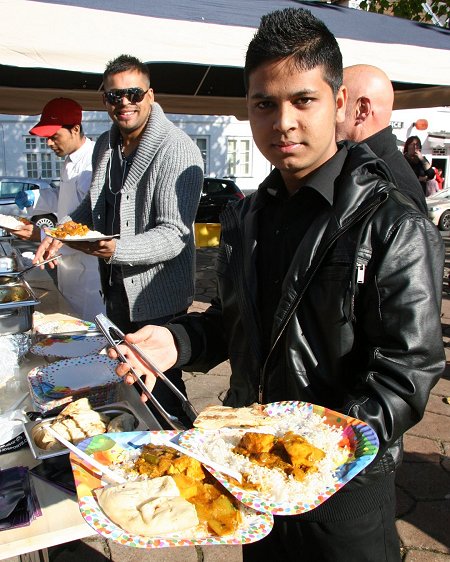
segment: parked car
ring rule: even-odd
[[[442,231],[450,231],[450,188],[440,191],[426,198],[428,210],[428,215],[430,219]]]
[[[33,191],[57,188],[57,184],[52,181],[49,182],[41,179],[17,177],[0,177],[0,214],[27,217],[39,227],[55,227],[58,218],[53,214],[38,214],[30,217],[25,209],[21,209],[15,204],[15,199],[18,194],[24,191]]]
[[[197,223],[220,223],[219,216],[222,211],[230,201],[236,201],[244,198],[244,194],[232,179],[206,177],[204,181],[201,197],[195,221]]]

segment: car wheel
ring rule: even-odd
[[[445,210],[442,214],[439,220],[438,225],[439,229],[443,231],[449,231],[450,229],[450,210]]]
[[[41,215],[43,216],[39,216],[33,217],[32,221],[40,228],[46,227],[49,228],[54,228],[56,225],[56,217],[53,215]]]

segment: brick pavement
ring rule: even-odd
[[[432,391],[423,419],[405,435],[405,450],[404,461],[397,474],[397,527],[403,547],[404,562],[450,562],[450,406],[445,399],[450,396],[450,287],[448,277],[450,270],[450,238],[444,237],[446,248],[446,259],[443,286],[442,313],[442,332],[446,357],[446,367],[443,376]]]

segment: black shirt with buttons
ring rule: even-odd
[[[283,281],[298,247],[317,215],[327,206],[332,206],[334,197],[335,183],[342,169],[348,150],[342,146],[335,155],[318,169],[309,175],[296,193],[290,196],[279,171],[275,168],[263,183],[258,193],[262,206],[258,213],[258,242],[257,249],[258,301],[260,314],[264,347],[268,352],[274,315],[280,299]]]

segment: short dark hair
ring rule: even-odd
[[[343,77],[343,70],[342,57],[339,46],[335,37],[321,20],[317,19],[309,10],[298,8],[288,8],[281,10],[277,10],[263,16],[258,29],[250,43],[247,51],[244,72],[244,79],[247,92],[250,74],[260,66],[267,62],[291,58],[299,70],[311,70],[319,65],[323,66],[323,78],[330,86],[335,96],[342,85]]]
[[[111,75],[112,75],[132,70],[136,70],[146,76],[150,86],[150,73],[147,65],[135,57],[126,54],[122,54],[114,59],[110,60],[107,65],[103,74],[103,83]]]
[[[85,137],[84,136],[84,132],[82,124],[78,124],[79,126],[79,133],[81,138]],[[62,128],[69,130],[73,129],[76,125],[63,125]]]

